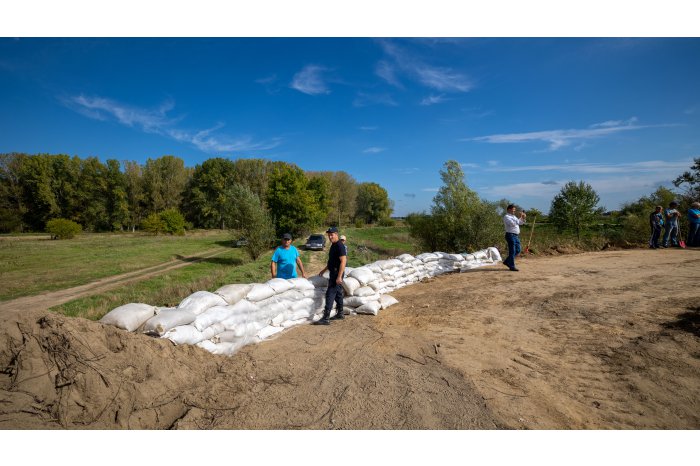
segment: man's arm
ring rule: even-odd
[[[296,262],[299,269],[303,278],[306,278],[306,274],[303,267],[303,264],[300,257],[298,255]]]
[[[276,266],[277,266],[276,262],[272,261],[271,262],[271,274],[272,278],[276,278]]]
[[[340,285],[343,281],[344,270],[346,265],[347,260],[347,256],[341,256],[340,259],[340,266],[337,279],[336,278],[336,283]]]

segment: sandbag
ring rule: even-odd
[[[397,304],[399,301],[395,298],[387,294],[380,296],[379,302],[381,306],[381,309],[385,309],[392,305]]]
[[[346,297],[343,302],[344,306],[355,307],[359,307],[363,305],[372,301],[376,301],[380,299],[380,294],[373,294],[373,295],[362,297],[356,296]]]
[[[364,286],[355,290],[354,296],[362,297],[369,296],[375,294],[375,290],[372,288],[368,286]]]
[[[294,288],[294,284],[285,279],[281,278],[274,278],[267,281],[266,284],[270,286],[274,290],[277,295],[291,289]]]
[[[230,284],[221,287],[214,292],[221,296],[226,300],[228,304],[234,304],[243,299],[244,299],[248,292],[252,289],[253,285],[251,284]]]
[[[401,262],[406,263],[411,262],[415,260],[415,257],[409,254],[403,254],[401,255],[396,257],[396,259],[400,260]]]
[[[142,303],[130,303],[118,307],[112,310],[100,319],[101,323],[112,325],[125,330],[132,332],[137,329],[156,314],[156,307]]]
[[[287,280],[294,285],[295,289],[300,290],[312,290],[315,288],[312,282],[311,283],[308,279],[301,277],[296,277],[298,278],[294,278]]]
[[[228,306],[215,306],[207,310],[195,318],[193,324],[196,329],[202,331],[213,324],[221,322],[230,317],[235,311],[235,307],[230,305]]]
[[[314,275],[308,279],[313,285],[316,288],[322,288],[327,287],[328,283],[328,278],[324,278],[318,275]]]
[[[258,339],[259,337],[262,341],[284,330],[284,327],[267,326],[263,328],[257,333]]]
[[[356,311],[358,314],[362,314],[377,315],[380,309],[381,309],[381,305],[379,301],[371,301],[357,308]]]
[[[417,259],[419,259],[425,263],[430,262],[436,261],[440,258],[435,254],[431,253],[423,253],[421,254],[416,256]]]
[[[149,319],[143,326],[143,332],[153,335],[162,336],[169,330],[175,327],[192,323],[197,317],[193,312],[185,309],[169,309],[162,311],[157,315]]]
[[[193,345],[205,340],[203,333],[191,325],[181,325],[168,330],[162,337],[168,339],[177,345],[188,344]]]
[[[360,284],[365,285],[370,282],[375,280],[375,276],[372,271],[365,267],[360,267],[353,270],[349,275],[349,277],[354,278],[360,282]]]
[[[487,249],[487,256],[495,262],[500,262],[502,261],[502,257],[498,249],[494,247],[490,247],[488,248]]]
[[[342,283],[343,288],[345,292],[346,296],[352,296],[355,290],[361,287],[360,282],[356,278],[350,277],[346,277]]]
[[[225,306],[229,304],[223,297],[217,294],[206,291],[198,291],[193,293],[181,301],[177,308],[178,309],[185,309],[191,311],[197,316],[209,308],[218,305]]]
[[[254,284],[253,286],[246,296],[246,300],[251,302],[255,302],[263,300],[272,296],[276,294],[275,290],[271,286],[267,284]]]

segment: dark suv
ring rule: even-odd
[[[326,240],[325,236],[319,234],[315,234],[309,236],[305,245],[305,249],[310,250],[322,250],[325,248]]]

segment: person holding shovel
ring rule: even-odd
[[[515,265],[515,258],[521,251],[521,246],[519,237],[520,231],[520,225],[525,224],[526,213],[522,210],[518,216],[515,215],[516,207],[512,204],[507,205],[507,213],[504,215],[503,220],[505,228],[505,237],[508,247],[508,257],[502,262],[512,271],[519,271]]]

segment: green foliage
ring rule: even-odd
[[[165,233],[177,235],[184,235],[185,231],[185,219],[181,213],[177,209],[171,208],[161,212],[159,216],[162,222],[163,226],[163,230]]]
[[[566,184],[554,198],[551,204],[549,216],[549,220],[557,227],[560,232],[566,230],[573,230],[579,240],[583,230],[594,222],[594,221],[603,211],[603,207],[597,207],[600,198],[590,185],[582,181],[578,183],[571,181]]]
[[[18,232],[23,230],[23,217],[26,213],[26,209],[22,198],[22,185],[20,179],[20,169],[26,157],[24,154],[13,153],[11,154],[0,154],[0,232]]]
[[[156,159],[148,159],[143,170],[143,181],[145,209],[149,213],[158,212],[171,208],[176,208],[180,206],[183,191],[189,175],[182,159],[171,155],[167,155]]]
[[[143,231],[157,235],[157,234],[165,232],[166,227],[165,223],[161,218],[161,216],[157,213],[150,214],[142,221],[140,226]]]
[[[445,163],[445,169],[440,171],[443,184],[433,200],[431,215],[421,214],[410,214],[407,219],[411,234],[415,238],[429,251],[460,252],[477,250],[496,244],[502,235],[502,222],[497,210],[498,204],[481,200],[476,193],[468,188],[464,182],[464,173],[459,163],[451,160]]]
[[[235,184],[230,187],[232,199],[230,218],[235,219],[232,223],[232,232],[235,239],[243,237],[248,241],[243,248],[252,260],[256,260],[271,247],[275,240],[275,230],[268,211],[264,208],[258,196],[245,186]]]
[[[689,203],[700,199],[700,157],[694,159],[694,162],[689,171],[685,172],[675,179],[673,182],[676,187],[680,187],[687,184],[686,201]]]
[[[617,241],[623,240],[630,243],[645,243],[649,240],[651,232],[650,228],[649,219],[650,214],[654,211],[655,206],[659,205],[665,208],[672,201],[676,198],[676,194],[667,188],[660,186],[657,190],[648,196],[644,196],[634,202],[628,203],[624,205],[620,213],[620,222],[622,226],[621,238]]]
[[[363,219],[361,218],[357,218],[354,222],[354,226],[359,229],[364,227],[365,225],[365,223]]]
[[[384,217],[379,220],[378,225],[384,227],[392,227],[396,225],[396,224],[395,220],[389,217]]]
[[[275,231],[278,236],[286,232],[292,233],[295,237],[301,236],[306,232],[318,226],[327,214],[323,205],[319,205],[321,193],[309,186],[309,181],[305,173],[295,165],[277,162],[269,175],[269,184],[267,194],[267,205],[272,215]],[[322,189],[320,184],[316,184],[314,188]]]
[[[53,239],[70,239],[81,233],[82,229],[81,225],[68,219],[60,218],[49,220],[46,225],[46,232],[50,234]]]
[[[376,183],[361,183],[358,187],[358,191],[356,203],[356,217],[362,218],[366,223],[371,224],[384,217],[390,217],[393,210],[386,190]]]
[[[235,164],[229,160],[221,158],[213,158],[207,160],[201,165],[196,166],[192,175],[185,188],[183,196],[183,208],[188,219],[194,223],[205,228],[226,228],[227,213],[233,200],[231,192],[227,190],[235,176]]]

